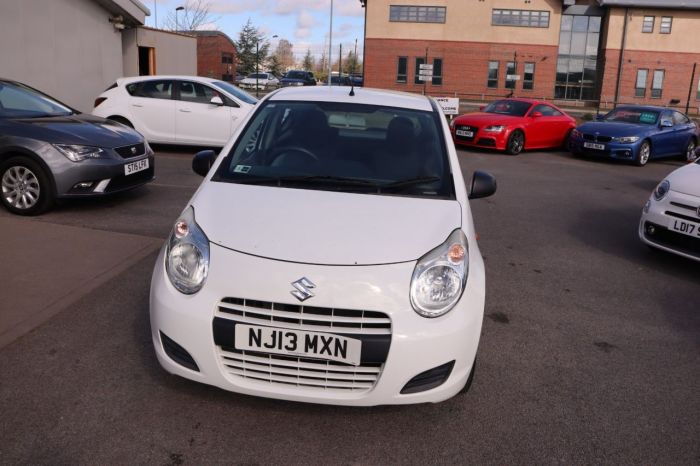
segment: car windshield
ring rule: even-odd
[[[307,74],[306,72],[296,71],[291,71],[287,73],[285,77],[291,79],[305,79],[307,78]]]
[[[66,106],[37,91],[23,85],[14,83],[0,82],[0,118],[36,118],[54,116],[64,116],[74,114],[73,110]]]
[[[492,113],[515,116],[524,116],[530,108],[532,104],[528,102],[513,100],[498,100],[488,105],[483,111],[486,113]]]
[[[266,79],[268,78],[268,74],[264,73],[252,73],[254,74],[250,74],[246,77],[253,79]]]
[[[454,198],[452,179],[439,114],[431,112],[361,104],[327,102],[273,101],[268,99],[256,112],[212,180],[237,183],[260,184],[281,187],[426,197]]]
[[[659,117],[659,112],[654,110],[626,108],[617,108],[606,115],[603,119],[605,121],[638,124],[647,124],[652,125],[656,124]]]
[[[250,104],[257,104],[257,99],[246,92],[235,86],[227,82],[221,81],[215,81],[211,84],[227,92],[243,102]]]

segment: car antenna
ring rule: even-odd
[[[350,96],[355,96],[354,87],[354,80],[351,79],[351,89],[349,95]]]

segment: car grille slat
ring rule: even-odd
[[[145,143],[140,143],[138,144],[134,144],[126,146],[119,147],[114,149],[122,158],[132,158],[144,155],[145,153]]]
[[[300,358],[290,357],[283,359],[274,357],[278,355],[272,355],[258,356],[250,354],[250,352],[231,352],[222,349],[221,352],[222,357],[253,363],[271,364],[275,366],[279,366],[306,369],[320,370],[318,362],[311,363],[307,362],[299,361]],[[330,372],[366,374],[373,374],[377,375],[380,371],[379,366],[352,366],[330,363],[322,365]]]
[[[318,314],[311,314],[291,312],[274,309],[274,312],[269,314],[264,312],[262,309],[248,310],[242,307],[226,303],[220,303],[220,307],[243,313],[250,315],[280,317],[292,319],[298,319],[300,314],[308,317],[301,320],[309,320],[333,323],[357,323],[359,319],[351,317],[334,316],[334,315],[329,316]],[[380,324],[385,324],[389,326],[391,322],[389,318],[373,318],[370,323],[369,318],[367,323]]]
[[[670,204],[676,207],[682,208],[683,209],[690,210],[696,212],[698,211],[699,207],[695,206],[693,206],[677,202],[671,201]]]

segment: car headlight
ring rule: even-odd
[[[657,187],[653,192],[653,196],[656,201],[661,201],[667,194],[670,190],[670,182],[667,180],[663,180]]]
[[[639,136],[629,136],[627,137],[615,137],[614,136],[613,141],[624,144],[637,142],[640,138]]]
[[[209,240],[195,221],[193,207],[189,206],[175,223],[166,248],[166,270],[168,278],[174,287],[183,294],[193,294],[199,291],[205,283],[208,273],[210,254]]]
[[[79,145],[53,144],[65,157],[74,162],[78,162],[87,159],[105,157],[105,151],[99,147]]]
[[[506,128],[506,126],[504,125],[491,125],[493,126],[488,126],[485,128],[484,129],[485,132],[494,132],[496,133],[504,131]]]
[[[440,316],[451,310],[460,298],[464,290],[468,274],[469,253],[467,240],[461,229],[454,230],[444,243],[426,254],[416,264],[412,277],[410,289],[410,299],[415,312],[424,317],[431,318]]]

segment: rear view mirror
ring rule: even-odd
[[[197,174],[201,176],[206,176],[210,169],[216,159],[216,155],[215,151],[211,150],[204,150],[195,154],[192,161],[192,170]]]
[[[534,118],[538,118],[543,116],[543,114],[541,112],[537,111],[533,112],[532,112],[530,116]]]
[[[669,119],[662,119],[660,123],[660,125],[662,128],[666,128],[673,127],[673,122]]]
[[[219,96],[215,96],[211,98],[210,103],[213,105],[219,106],[223,106],[224,104],[223,100]]]
[[[496,178],[489,173],[481,171],[475,171],[473,176],[469,193],[469,199],[475,199],[487,197],[493,195],[497,189],[497,185]]]

